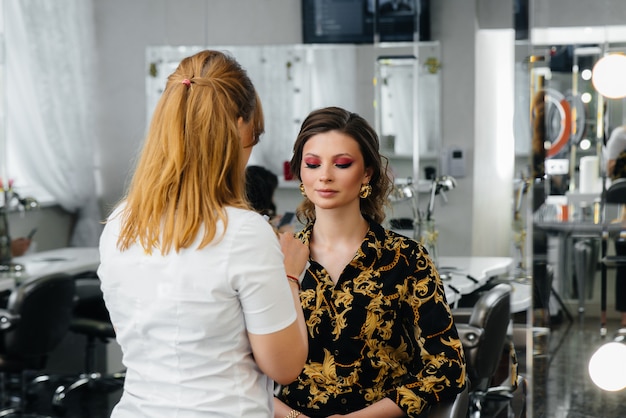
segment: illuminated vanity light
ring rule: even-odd
[[[626,343],[614,341],[602,345],[591,357],[588,368],[591,380],[600,388],[606,391],[619,391],[626,388]]]
[[[590,80],[592,76],[592,71],[589,69],[584,69],[581,73],[581,78],[584,80]]]
[[[591,94],[587,92],[586,92],[581,95],[581,101],[584,103],[589,103],[591,102],[593,98]]]
[[[618,53],[603,56],[594,66],[592,76],[592,83],[594,87],[599,93],[608,98],[615,99],[626,97],[626,77],[623,76],[626,74],[626,55]]]
[[[588,139],[584,139],[580,141],[579,146],[581,150],[586,150],[590,149],[591,145],[591,141]]]

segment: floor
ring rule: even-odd
[[[599,329],[599,322],[597,318],[575,319],[570,322],[565,318],[560,321],[552,321],[549,333],[538,333],[536,337],[535,354],[532,359],[534,372],[532,388],[533,405],[532,418],[626,418],[626,390],[615,393],[603,392],[592,383],[587,373],[587,363],[592,353],[602,342],[610,340],[610,336],[617,330],[619,323],[612,321],[608,324],[608,337],[601,339]],[[53,410],[50,405],[52,391],[59,382],[49,385],[42,385],[36,396],[32,411],[52,417],[79,418],[108,418],[120,395],[120,390],[108,388],[95,390],[81,389],[67,396],[64,413]],[[520,358],[520,369],[523,373],[526,366],[525,358]]]
[[[607,337],[600,337],[600,322],[598,318],[574,318],[571,322],[564,318],[558,325],[551,325],[549,335],[536,337],[535,354],[533,358],[533,418],[626,418],[626,389],[619,392],[607,392],[598,388],[590,379],[587,366],[591,356],[600,345],[611,340],[619,326],[619,320],[610,320],[607,324]]]

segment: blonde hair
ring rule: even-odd
[[[262,107],[252,82],[235,59],[221,52],[206,50],[182,60],[175,72],[169,76],[165,90],[155,110],[140,158],[126,196],[118,245],[122,251],[138,242],[148,254],[158,247],[163,255],[173,249],[177,252],[192,245],[201,227],[205,230],[199,248],[206,246],[216,238],[218,220],[227,227],[226,206],[249,208],[245,195],[245,174],[241,159],[242,147],[238,126],[239,116],[246,122],[252,121],[256,139],[264,130]]]

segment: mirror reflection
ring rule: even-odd
[[[626,226],[623,209],[626,193],[619,189],[620,180],[609,168],[611,144],[626,121],[623,97],[602,93],[597,84],[597,63],[608,55],[624,53],[624,27],[575,27],[537,28],[527,59],[529,89],[530,159],[532,192],[530,210],[532,245],[532,268],[535,292],[534,343],[534,375],[535,413],[551,417],[557,410],[570,410],[580,407],[578,400],[554,401],[544,398],[550,387],[542,377],[549,375],[559,383],[556,390],[563,395],[578,391],[590,378],[592,365],[590,359],[593,352],[605,342],[619,337],[619,330],[626,325],[626,294],[621,286],[625,272],[622,239]],[[585,410],[592,414],[603,414],[599,399],[616,400],[601,389],[603,382],[596,382],[598,373],[595,369],[594,382],[589,388],[592,401],[585,404]],[[568,371],[556,365],[559,359],[572,355],[580,358],[581,370]],[[626,142],[616,156],[626,149]],[[554,16],[546,14],[544,20]]]

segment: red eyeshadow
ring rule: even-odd
[[[344,165],[352,163],[354,161],[353,159],[344,157],[340,157],[335,160],[335,164],[342,165]]]

